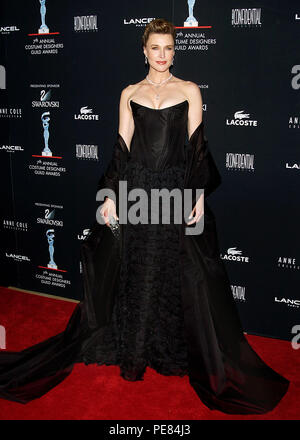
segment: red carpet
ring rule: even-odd
[[[300,350],[293,349],[290,342],[250,335],[246,335],[249,342],[257,353],[273,368],[291,381],[288,393],[274,410],[264,415],[231,416],[218,411],[211,411],[202,403],[189,384],[188,377],[163,376],[148,367],[143,381],[128,382],[119,376],[119,367],[75,364],[73,371],[64,381],[41,398],[24,405],[0,399],[0,420],[119,420],[215,420],[287,420],[300,419]],[[6,328],[6,350],[17,351],[39,342],[64,330],[76,303],[0,287],[0,324]]]

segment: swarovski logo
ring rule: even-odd
[[[32,101],[32,107],[40,108],[44,108],[48,107],[55,108],[53,107],[59,108],[60,104],[59,101],[53,101],[51,100],[51,96],[52,92],[51,89],[47,91],[44,89],[40,91],[40,100],[38,101]]]

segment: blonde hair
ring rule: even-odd
[[[163,18],[158,18],[153,20],[146,25],[144,33],[142,37],[142,46],[146,46],[148,40],[151,33],[170,34],[172,35],[175,44],[176,33],[176,29],[172,23],[167,20]]]

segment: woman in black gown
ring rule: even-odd
[[[208,147],[203,130],[201,94],[197,84],[174,77],[169,71],[174,55],[175,27],[165,19],[156,19],[147,24],[143,37],[145,60],[150,63],[147,77],[139,83],[126,87],[121,94],[119,130],[108,169],[100,181],[99,189],[109,188],[116,196],[106,198],[98,213],[103,222],[95,221],[81,247],[84,288],[84,299],[76,307],[64,331],[40,343],[19,352],[0,352],[0,397],[22,403],[26,403],[43,395],[70,374],[76,362],[119,365],[121,377],[131,381],[142,380],[147,365],[164,375],[188,375],[191,385],[203,403],[209,408],[232,414],[261,414],[272,410],[287,392],[289,381],[265,364],[250,346],[245,338],[225,267],[220,255],[214,215],[207,202],[206,197],[220,185],[221,179]],[[127,182],[127,192],[139,187],[151,198],[151,189],[191,189],[194,218],[190,221],[187,217],[188,211],[183,212],[185,221],[178,223],[174,221],[175,204],[170,203],[170,223],[164,223],[160,211],[158,223],[120,223],[120,239],[116,237],[110,228],[111,218],[119,219],[120,182]],[[200,235],[186,232],[198,224],[204,218],[204,230]],[[205,189],[200,198],[195,189]],[[128,201],[127,213],[135,203]]]

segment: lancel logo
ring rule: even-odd
[[[293,162],[290,163],[286,162],[286,169],[294,169],[300,171],[300,162],[298,163],[294,162],[296,163],[291,163]]]
[[[17,26],[13,25],[9,25],[11,26],[4,26],[0,27],[0,33],[5,35],[6,33],[6,35],[12,33],[10,32],[15,32],[20,30]]]
[[[155,18],[132,18],[130,19],[124,19],[123,21],[125,25],[130,25],[132,24],[138,26],[145,26]]]
[[[286,306],[299,308],[300,304],[300,300],[287,298],[282,297],[282,298],[275,297],[274,301],[277,303],[282,303],[286,305]]]

